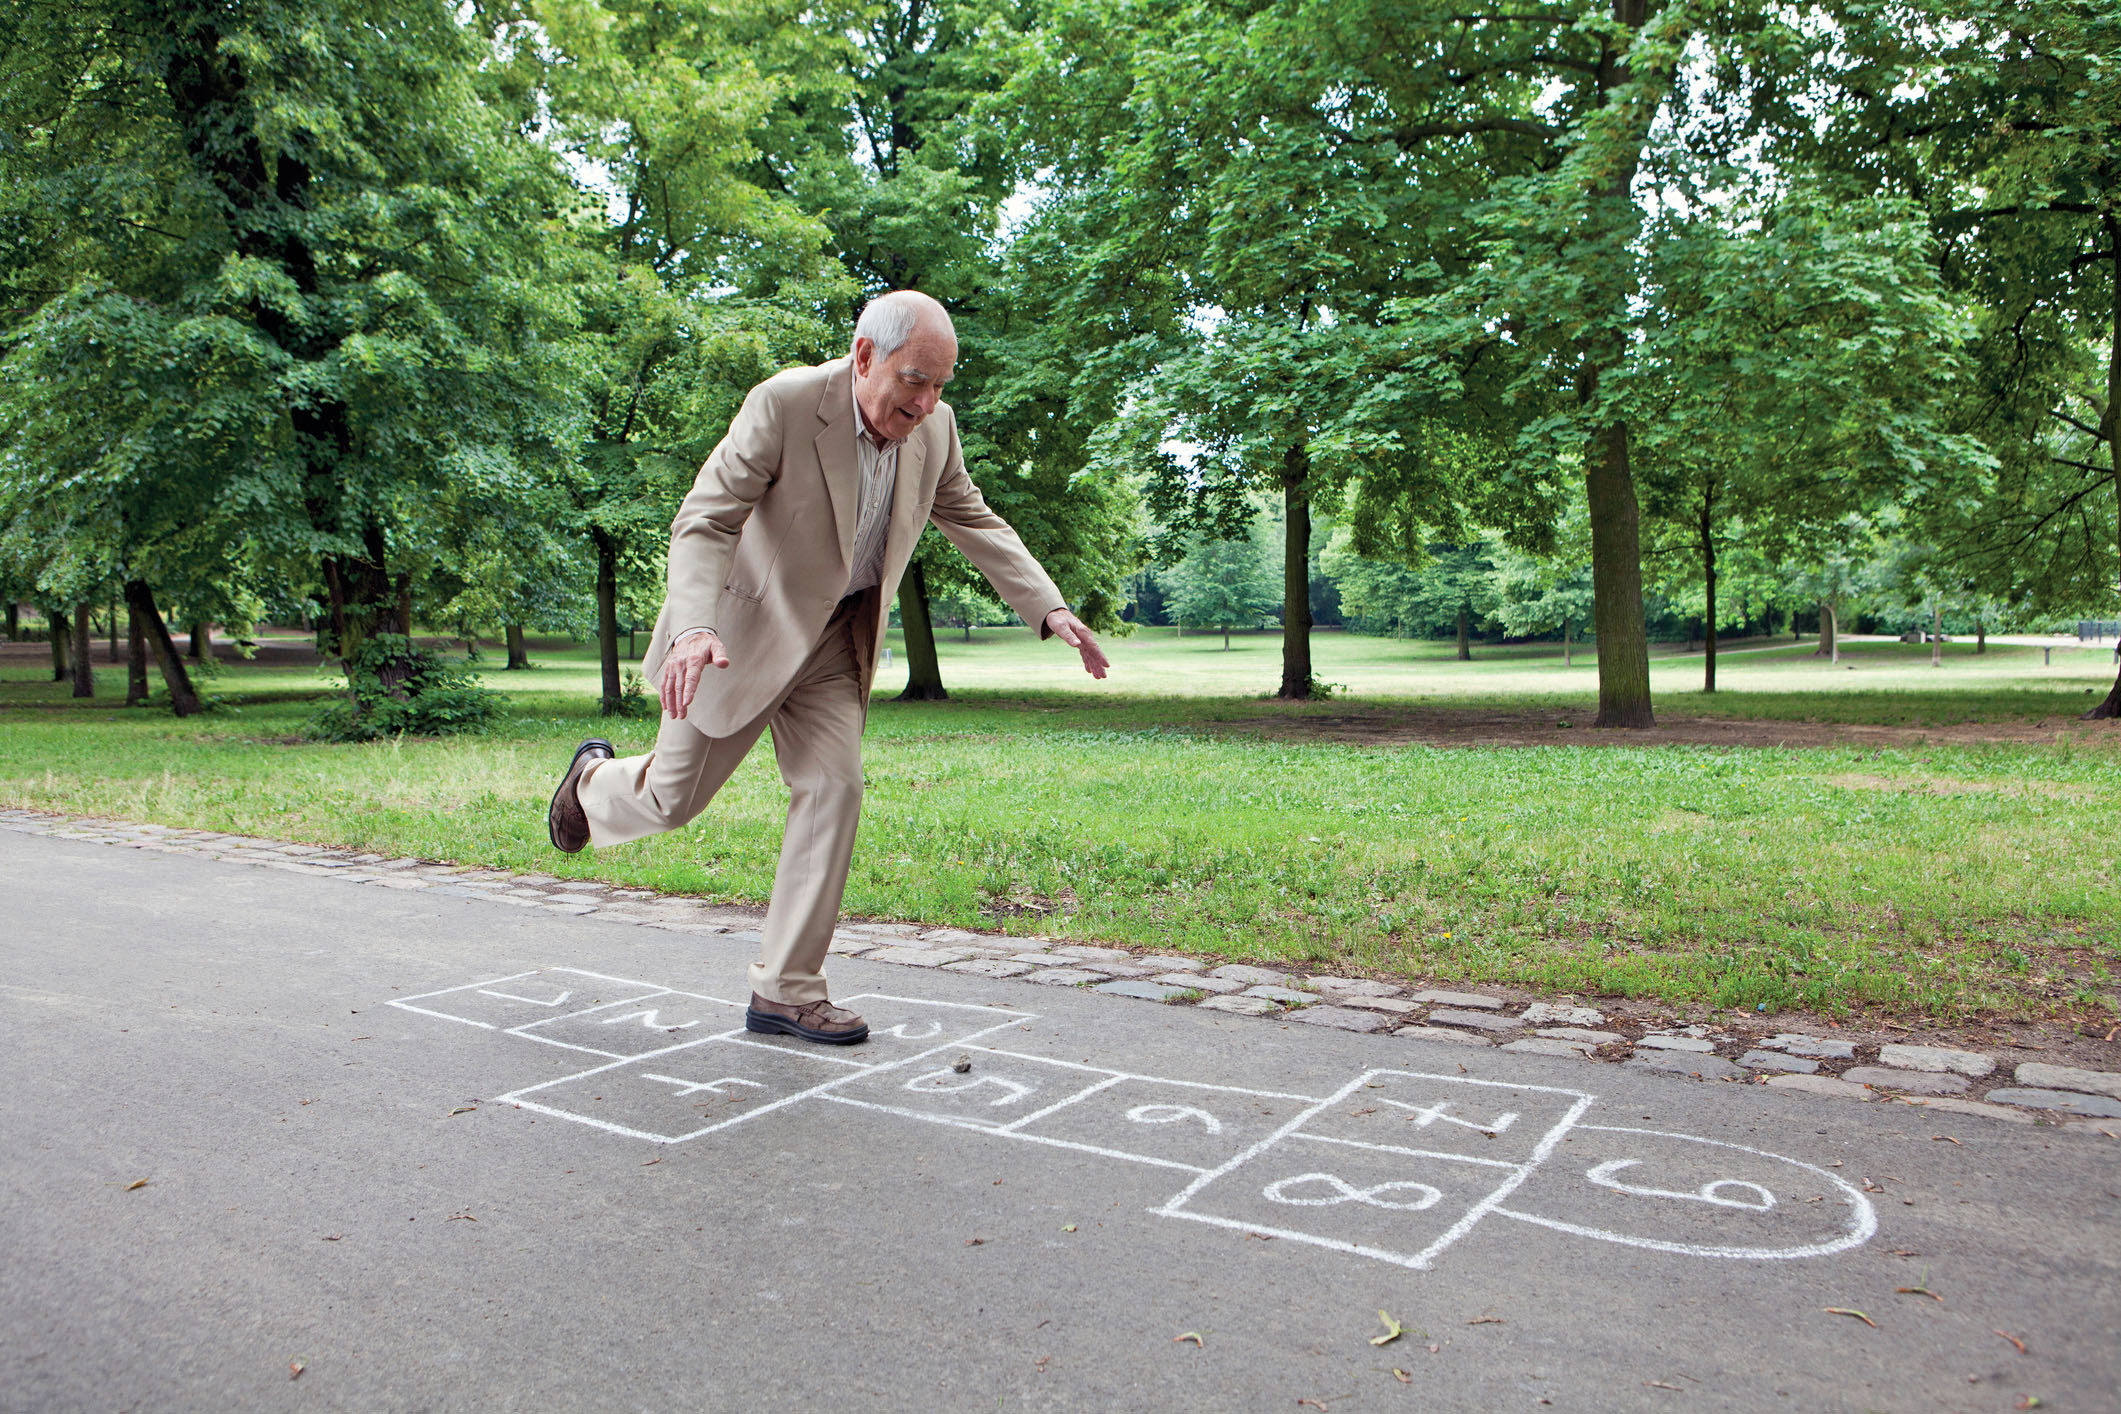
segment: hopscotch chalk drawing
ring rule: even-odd
[[[542,968],[390,1002],[394,1007],[581,1053],[595,1063],[496,1100],[643,1142],[690,1143],[801,1104],[829,1103],[1177,1172],[1185,1185],[1151,1212],[1425,1269],[1487,1218],[1503,1218],[1607,1242],[1696,1257],[1763,1260],[1825,1256],[1864,1244],[1876,1230],[1875,1212],[1861,1190],[1826,1169],[1737,1144],[1661,1131],[1583,1122],[1597,1097],[1579,1090],[1396,1069],[1368,1070],[1326,1094],[1300,1094],[1151,1076],[1020,1053],[979,1043],[1036,1018],[1017,1009],[872,994],[848,998],[871,1022],[871,1040],[848,1054],[745,1033],[742,1003],[570,968]],[[974,1058],[967,1073],[952,1067],[958,1053]]]

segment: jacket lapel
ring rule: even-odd
[[[828,377],[817,413],[824,426],[815,439],[815,451],[826,483],[842,565],[850,562],[855,531],[859,473],[855,442],[855,423],[851,385],[852,375],[851,360],[841,359]]]

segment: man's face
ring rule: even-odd
[[[958,346],[953,336],[920,326],[901,347],[888,356],[879,356],[871,339],[856,338],[854,348],[855,397],[870,428],[890,440],[904,440],[935,409],[943,388],[953,376]]]

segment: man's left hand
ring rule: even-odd
[[[1108,659],[1085,624],[1064,607],[1049,612],[1045,619],[1045,625],[1052,634],[1079,651],[1085,671],[1095,678],[1102,679],[1107,677]]]

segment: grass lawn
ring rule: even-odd
[[[1305,734],[1310,727],[1423,712],[1474,719],[1499,709],[1588,721],[1596,674],[1585,655],[1565,670],[1555,649],[1482,649],[1472,664],[1451,662],[1449,645],[1319,634],[1318,675],[1350,689],[1329,702],[1288,706],[1259,700],[1278,678],[1278,637],[1143,634],[1115,642],[1113,678],[1092,683],[1061,646],[993,629],[940,644],[951,702],[895,704],[904,668],[884,677],[866,739],[867,808],[847,900],[848,913],[1126,943],[1422,979],[1833,1013],[1872,1007],[1937,1017],[2112,1017],[2121,980],[2121,726],[2063,726],[2113,680],[2110,652],[1959,646],[1931,670],[1926,646],[1860,642],[1837,669],[1786,643],[1726,655],[1718,695],[1699,693],[1700,656],[1662,655],[1652,670],[1660,717],[1736,724],[1854,723],[1863,738],[1793,746],[1706,746],[1597,733],[1538,748],[1359,743]],[[227,667],[203,685],[225,705],[202,719],[72,700],[24,655],[0,667],[0,804],[206,827],[618,881],[754,904],[767,898],[785,798],[768,752],[755,753],[703,819],[679,833],[567,860],[545,843],[544,802],[575,741],[594,732],[641,750],[654,724],[598,719],[591,653],[552,645],[529,673],[490,674],[511,700],[501,725],[483,737],[324,747],[297,738],[328,678],[316,668]],[[103,670],[99,688],[121,690],[122,670]]]

